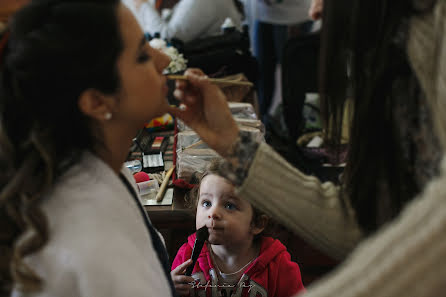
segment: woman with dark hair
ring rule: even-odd
[[[339,142],[343,105],[348,95],[354,98],[354,112],[347,168],[340,189],[329,183],[321,183],[314,177],[306,176],[294,168],[264,143],[258,143],[239,133],[227,110],[223,95],[197,70],[188,70],[189,83],[177,82],[176,94],[188,107],[184,110],[171,111],[199,134],[206,142],[228,161],[219,171],[238,187],[238,195],[281,222],[310,242],[334,256],[342,258],[355,248],[346,261],[326,279],[308,289],[306,296],[439,296],[446,288],[444,259],[446,255],[446,162],[437,163],[439,152],[443,157],[446,149],[446,33],[446,0],[350,1],[325,1],[322,39],[320,88],[326,112],[326,123],[333,127],[329,138],[335,146]],[[365,236],[369,237],[358,246],[354,247]]]
[[[128,154],[132,139],[145,122],[168,111],[166,78],[161,73],[170,61],[168,57],[149,46],[139,25],[131,12],[117,0],[34,0],[15,14],[1,40],[0,55],[0,247],[1,296],[13,291],[13,296],[148,296],[175,296],[166,250],[157,231],[152,227],[136,194],[133,178],[123,165]]]

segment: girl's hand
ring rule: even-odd
[[[189,291],[192,286],[191,284],[192,282],[193,284],[194,280],[191,276],[188,276],[184,275],[185,272],[188,266],[192,265],[192,260],[190,259],[176,267],[175,269],[171,271],[171,276],[177,293],[181,296],[187,296],[189,295]]]
[[[200,69],[189,69],[184,73],[188,79],[187,81],[177,81],[174,93],[175,97],[184,103],[185,109],[170,107],[169,112],[176,117],[180,118],[200,136],[202,140],[223,157],[227,156],[231,148],[236,141],[238,136],[239,129],[232,116],[225,96],[218,87],[209,82],[208,78]]]

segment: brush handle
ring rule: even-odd
[[[203,246],[204,242],[204,240],[195,240],[195,241],[191,257],[192,261],[193,261],[191,265],[187,267],[187,269],[185,275],[187,276],[191,276],[192,272],[197,260]]]
[[[158,192],[155,199],[156,199],[157,202],[159,202],[163,200],[166,188],[169,182],[170,177],[175,167],[171,167],[167,172],[162,183]]]
[[[253,85],[253,83],[248,81],[239,81],[227,79],[219,78],[209,78],[209,81],[215,84],[220,85],[228,85],[247,86],[252,87]],[[188,80],[186,76],[182,75],[166,75],[167,79],[174,80]]]

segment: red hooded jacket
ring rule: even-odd
[[[204,245],[193,270],[192,275],[196,280],[200,280],[199,285],[191,286],[191,296],[216,297],[268,297],[289,297],[305,291],[301,278],[300,270],[298,264],[290,260],[291,258],[284,245],[278,240],[268,237],[262,237],[259,256],[245,269],[237,285],[233,287],[230,296],[226,296],[228,292],[223,292],[223,285],[218,283],[217,273],[206,244]],[[196,233],[188,237],[188,242],[183,245],[179,250],[172,264],[172,270],[189,259],[190,259],[196,236]]]

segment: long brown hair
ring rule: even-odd
[[[395,217],[407,202],[415,196],[420,190],[414,181],[414,175],[407,162],[402,157],[402,145],[398,136],[398,125],[395,121],[394,111],[397,96],[406,96],[409,103],[418,100],[421,94],[418,82],[409,64],[405,49],[408,21],[412,15],[423,13],[431,10],[436,1],[423,1],[426,7],[416,7],[413,3],[418,1],[398,0],[340,0],[324,2],[323,27],[321,39],[320,88],[322,107],[325,120],[325,129],[330,132],[328,138],[333,146],[339,147],[341,136],[344,106],[348,98],[353,99],[354,111],[350,133],[350,139],[347,164],[343,177],[344,183],[343,189],[350,198],[360,225],[367,232],[372,232],[385,222]],[[402,92],[397,88],[397,84],[408,87]],[[384,189],[390,195],[381,195]]]
[[[0,295],[8,294],[14,286],[23,291],[34,291],[42,287],[42,279],[23,261],[24,257],[41,249],[50,238],[47,218],[41,208],[41,202],[56,181],[57,177],[77,161],[83,151],[92,149],[100,140],[91,123],[78,109],[78,98],[85,89],[94,88],[108,94],[115,92],[120,87],[116,61],[123,48],[117,18],[118,0],[69,0],[41,0],[33,1],[15,14],[8,25],[9,38],[2,51],[0,62],[0,278]]]

